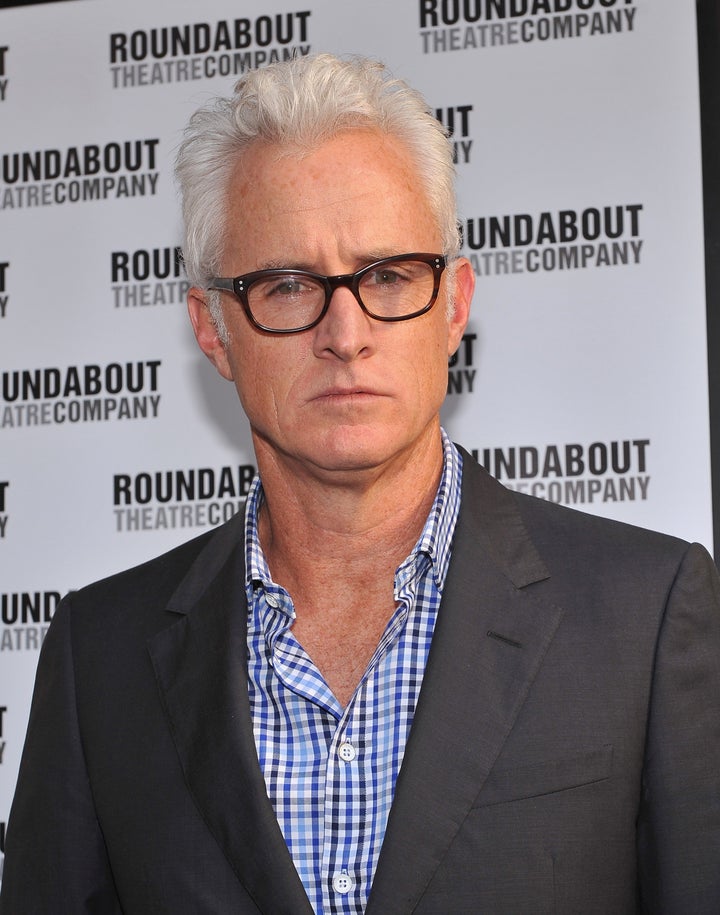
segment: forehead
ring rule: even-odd
[[[306,146],[293,143],[274,143],[255,141],[240,156],[233,172],[233,182],[242,182],[243,178],[254,181],[270,179],[274,185],[294,185],[298,179],[312,181],[331,177],[337,169],[347,177],[355,177],[365,180],[373,174],[396,177],[402,173],[415,183],[417,169],[408,148],[397,138],[374,128],[344,129],[327,139]]]
[[[332,242],[349,256],[371,250],[379,256],[416,250],[437,250],[439,233],[414,162],[407,148],[397,139],[371,129],[346,131],[308,150],[290,146],[253,143],[234,167],[229,189],[228,251],[240,249],[251,256],[281,260],[296,251],[312,260],[314,253],[325,251]],[[261,269],[260,261],[255,264],[243,263],[244,270]]]

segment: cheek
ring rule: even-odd
[[[448,364],[448,338],[442,327],[439,332],[422,340],[417,343],[413,354],[416,370],[424,379],[426,385],[433,388],[438,385],[446,387]]]
[[[267,366],[267,361],[258,358],[256,348],[238,343],[233,341],[229,350],[228,355],[233,380],[242,404],[246,412],[250,413],[254,404],[257,404],[259,399],[268,386],[268,379],[263,376],[263,368]]]
[[[267,340],[254,338],[232,346],[231,364],[234,382],[244,409],[249,416],[258,420],[267,420],[279,413],[292,401],[293,396],[299,389],[298,377],[302,368],[302,363],[286,344],[290,342],[281,338]]]
[[[393,370],[399,383],[404,390],[405,409],[424,415],[428,410],[432,412],[439,409],[447,394],[447,359],[443,344],[436,341],[424,341],[424,345],[419,343],[410,350],[405,358],[395,362]]]

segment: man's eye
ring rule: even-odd
[[[386,285],[386,286],[399,284],[403,281],[403,277],[397,271],[388,269],[383,269],[374,272],[371,277],[371,283],[378,285]]]
[[[265,289],[265,295],[269,297],[294,297],[308,293],[311,288],[299,278],[291,277],[279,280]]]

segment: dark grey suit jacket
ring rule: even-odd
[[[465,456],[463,499],[449,572],[423,686],[366,915],[513,915],[551,913],[720,913],[720,591],[714,565],[704,550],[674,539],[591,517],[506,491]],[[149,563],[71,595],[58,610],[43,648],[22,767],[7,835],[1,915],[256,913],[298,915],[311,912],[268,800],[254,745],[246,687],[246,616],[241,518]]]

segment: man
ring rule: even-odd
[[[252,430],[259,472],[244,516],[148,564],[69,596],[58,611],[43,649],[24,757],[7,837],[2,913],[341,913],[453,915],[460,913],[705,913],[720,912],[720,590],[712,562],[702,548],[507,492],[446,439],[438,423],[449,357],[462,339],[472,293],[473,271],[458,252],[451,155],[446,138],[420,98],[374,63],[321,57],[277,65],[244,76],[232,97],[194,116],[177,162],[184,203],[190,316],[200,346],[223,377],[234,382]]]

